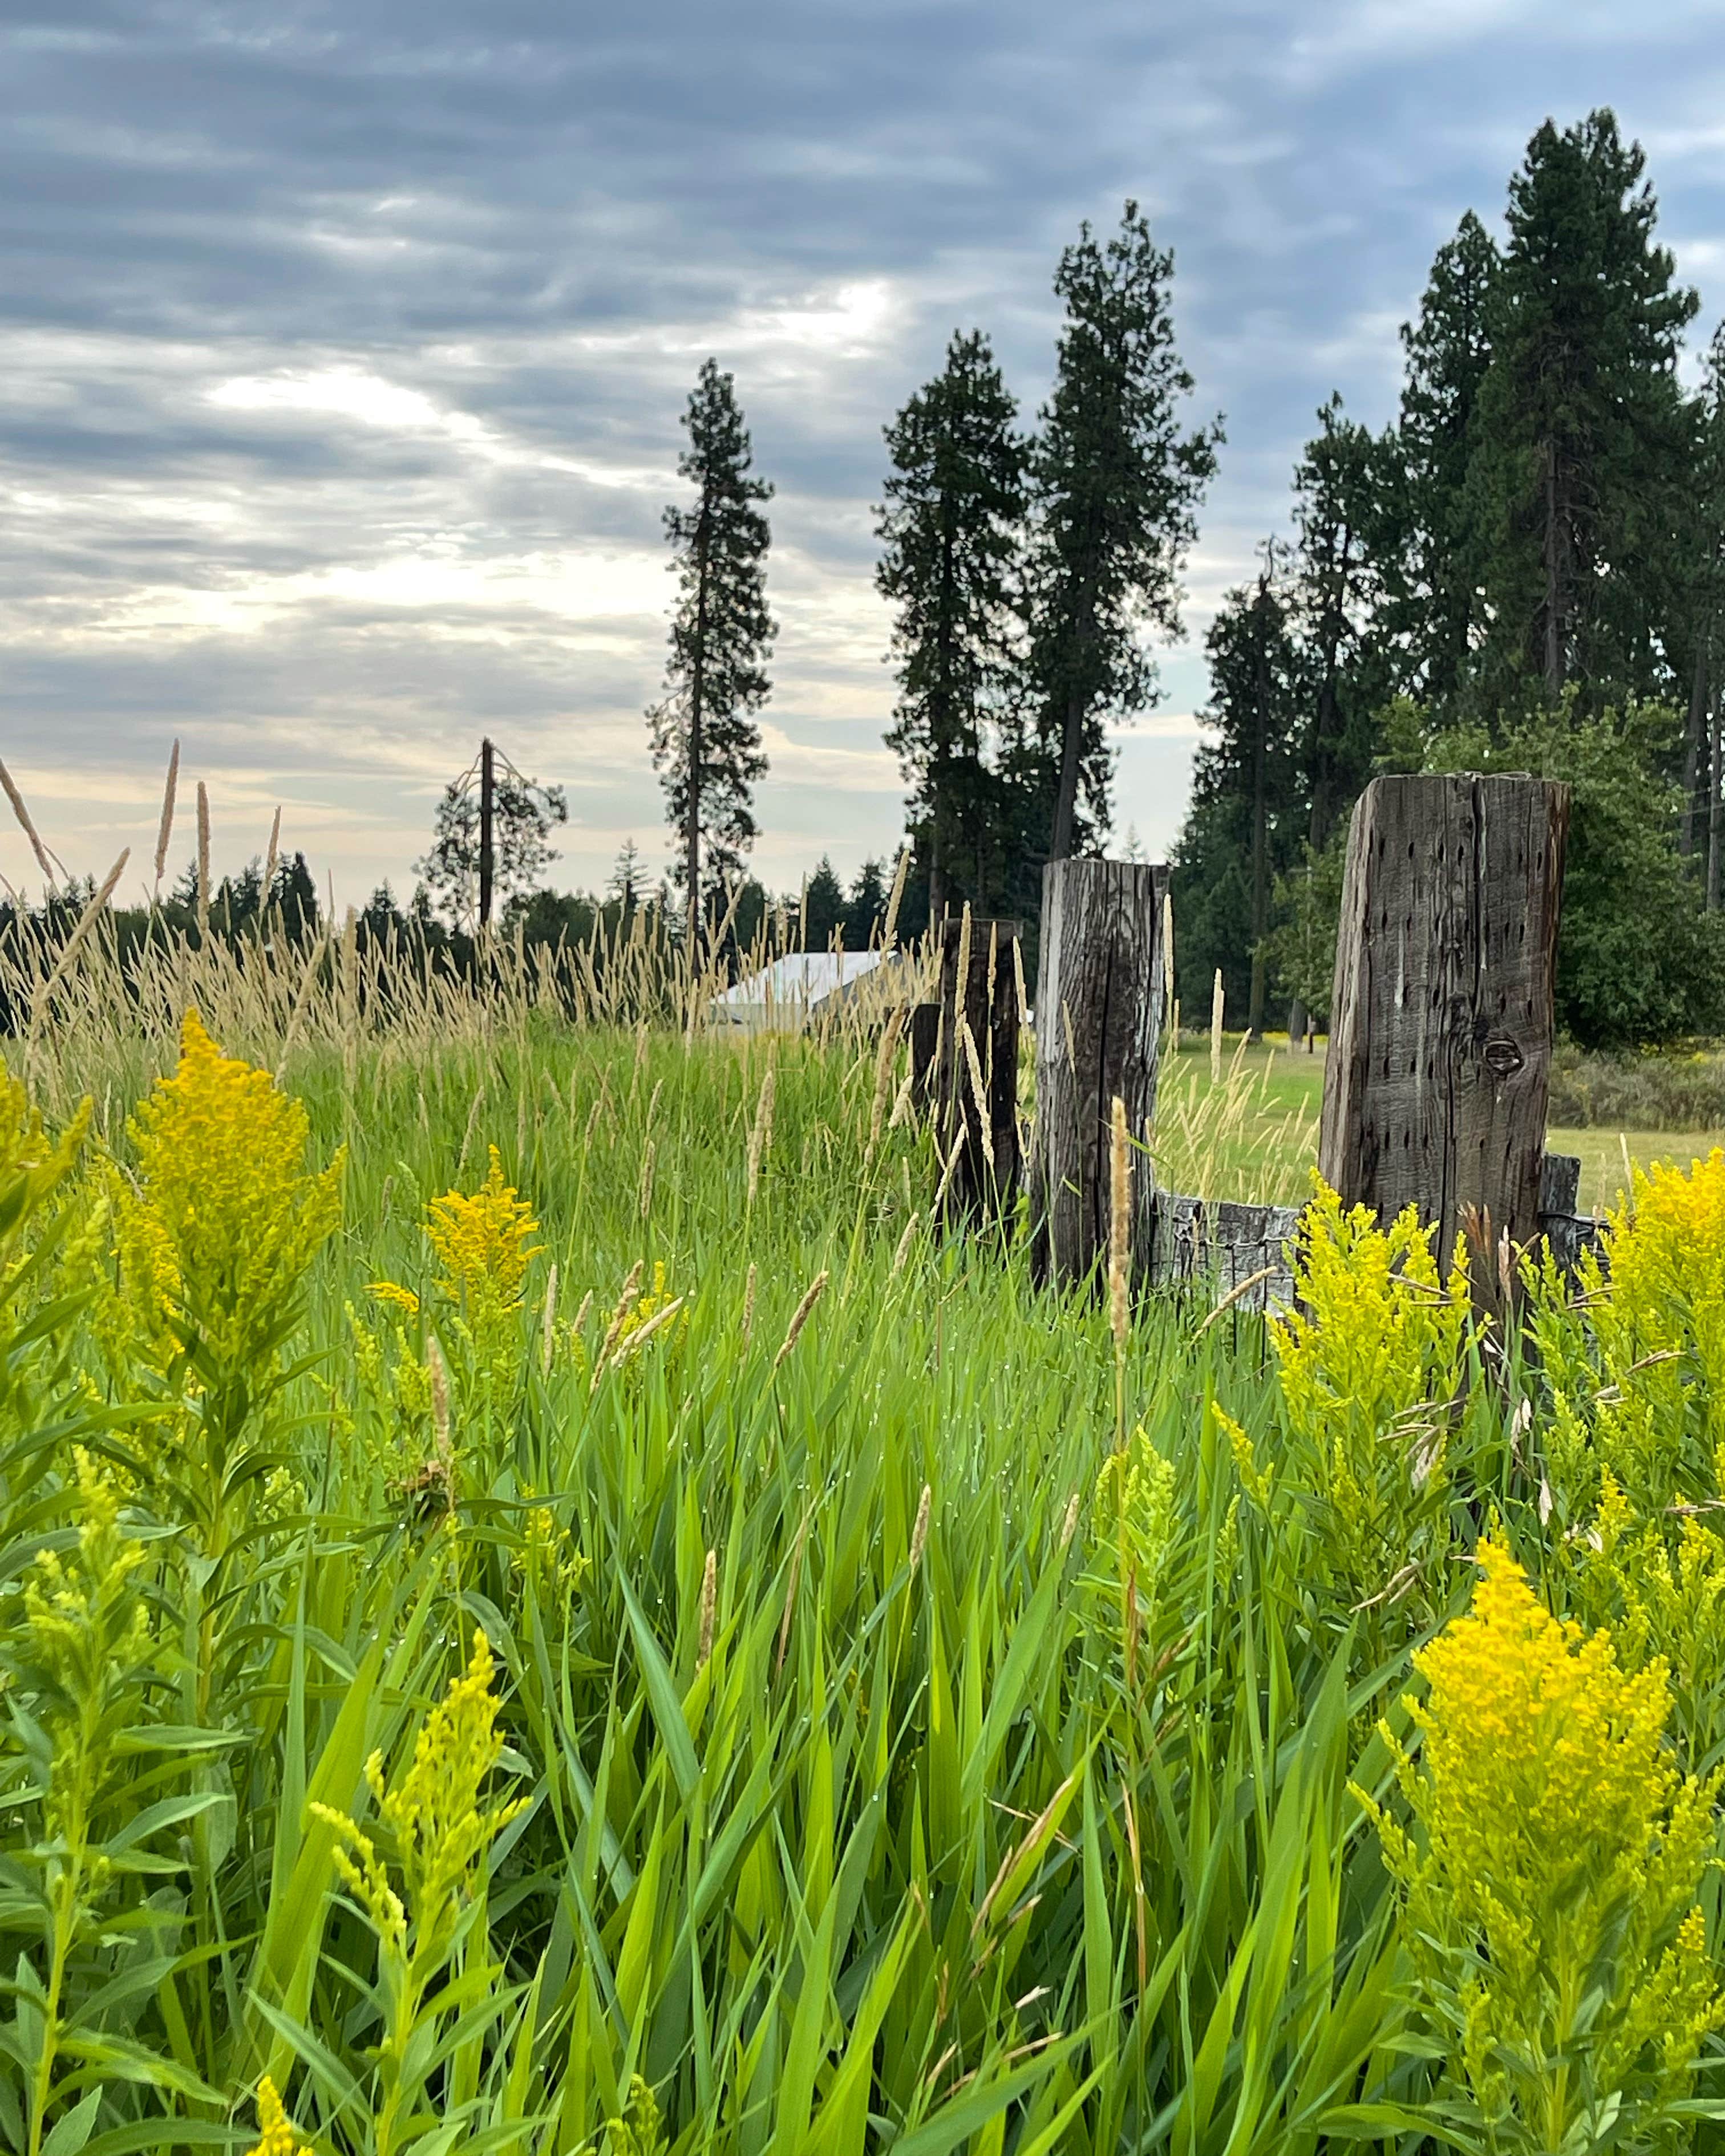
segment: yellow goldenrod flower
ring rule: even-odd
[[[498,1702],[490,1687],[495,1666],[485,1633],[476,1630],[470,1662],[425,1718],[407,1772],[393,1786],[386,1783],[380,1755],[373,1753],[365,1769],[382,1825],[388,1831],[406,1897],[395,1893],[372,1841],[352,1820],[324,1806],[316,1808],[341,1838],[337,1865],[388,1947],[404,1953],[411,1917],[416,1956],[445,1946],[477,1866],[496,1835],[522,1807],[520,1801],[481,1812],[480,1790],[501,1753],[504,1738],[495,1727]]]
[[[382,1280],[369,1283],[368,1292],[377,1301],[400,1310],[410,1318],[417,1318],[421,1312],[420,1297],[411,1290],[394,1281]]]
[[[303,2149],[286,2115],[280,2096],[272,2080],[266,2075],[260,2082],[257,2098],[259,2139],[248,2156],[304,2156]]]
[[[1294,1261],[1298,1306],[1271,1321],[1287,1427],[1289,1460],[1275,1464],[1283,1486],[1303,1492],[1317,1576],[1332,1584],[1349,1608],[1392,1608],[1421,1573],[1440,1576],[1448,1548],[1445,1440],[1449,1414],[1462,1388],[1471,1318],[1466,1246],[1459,1236],[1450,1274],[1440,1279],[1428,1229],[1411,1207],[1384,1229],[1365,1207],[1348,1208],[1315,1173],[1313,1197],[1302,1216]]]
[[[321,1174],[307,1172],[309,1124],[303,1104],[280,1091],[270,1072],[222,1054],[194,1009],[187,1009],[177,1070],[141,1104],[128,1127],[138,1163],[140,1188],[116,1177],[111,1188],[121,1273],[147,1337],[182,1348],[198,1337],[219,1361],[239,1365],[263,1352],[283,1301],[295,1290],[312,1257],[340,1222],[341,1155]]]
[[[429,1206],[425,1233],[443,1269],[442,1288],[451,1299],[461,1303],[480,1295],[511,1308],[520,1302],[529,1262],[541,1247],[530,1242],[539,1224],[528,1204],[504,1180],[497,1147],[489,1147],[490,1168],[485,1183],[471,1196],[452,1189]]]
[[[1469,1610],[1414,1658],[1429,1695],[1408,1705],[1424,1735],[1419,1768],[1384,1725],[1416,1830],[1409,1832],[1365,1797],[1404,1900],[1408,1945],[1429,1992],[1450,2003],[1462,2034],[1454,2066],[1486,2118],[1512,2124],[1541,2149],[1568,2147],[1572,2130],[1620,2101],[1658,2103],[1678,2092],[1705,2035],[1725,2020],[1695,1901],[1712,1846],[1714,1785],[1680,1777],[1664,1744],[1670,1702],[1666,1666],[1656,1659],[1635,1674],[1620,1667],[1609,1635],[1558,1620],[1536,1598],[1507,1549],[1486,1540],[1476,1553],[1483,1574]]]

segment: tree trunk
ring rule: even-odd
[[[691,966],[697,964],[701,921],[701,820],[704,704],[708,607],[709,558],[711,546],[710,513],[704,485],[701,516],[696,538],[697,591],[695,649],[691,670],[685,871],[687,880],[688,944]]]
[[[1155,1106],[1164,994],[1160,915],[1167,870],[1145,864],[1067,859],[1048,863],[1044,875],[1036,1008],[1036,1117],[1029,1170],[1033,1270],[1038,1278],[1067,1285],[1086,1279],[1106,1254],[1110,1224],[1110,1132],[1112,1100],[1122,1098],[1131,1137],[1142,1145],[1151,1127]],[[1131,1239],[1135,1270],[1148,1268],[1154,1183],[1147,1157],[1135,1152]]]
[[[1538,1232],[1557,943],[1569,800],[1567,787],[1525,777],[1376,778],[1354,810],[1348,853],[1321,1132],[1320,1168],[1347,1203],[1367,1204],[1386,1222],[1410,1204],[1436,1228],[1440,1263],[1447,1269],[1456,1235],[1475,1215],[1490,1246],[1476,1250],[1475,1294],[1491,1306],[1500,1303],[1497,1238],[1524,1245]]]
[[[1722,710],[1725,710],[1725,701],[1716,690],[1712,696],[1708,779],[1708,846],[1707,871],[1706,906],[1709,911],[1719,910],[1721,892],[1722,792],[1721,780]]]
[[[1076,692],[1068,696],[1063,728],[1060,773],[1050,842],[1050,861],[1065,860],[1072,852],[1084,707],[1083,699]]]
[[[1555,443],[1547,443],[1545,458],[1545,528],[1543,557],[1546,578],[1543,666],[1547,692],[1554,700],[1560,696],[1566,679],[1565,621],[1565,588],[1568,565],[1568,526],[1558,486],[1558,455]]]
[[[1707,716],[1708,685],[1707,649],[1705,637],[1697,638],[1686,723],[1683,805],[1680,832],[1680,854],[1688,859],[1695,849],[1695,817],[1701,752]]]
[[[1268,682],[1261,609],[1268,602],[1267,577],[1260,580],[1255,692],[1255,726],[1253,773],[1252,899],[1250,967],[1247,1037],[1253,1042],[1262,1037],[1266,994],[1266,969],[1263,943],[1268,932],[1269,888],[1267,844],[1267,776]]]

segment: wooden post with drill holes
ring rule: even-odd
[[[1155,1108],[1164,994],[1162,919],[1167,870],[1133,862],[1068,859],[1050,862],[1044,870],[1040,942],[1035,1004],[1037,1112],[1029,1173],[1034,1271],[1039,1279],[1060,1286],[1086,1281],[1106,1262],[1109,1231],[1110,1129],[1112,1100],[1124,1101],[1129,1137],[1142,1143],[1150,1129]],[[1134,1161],[1132,1244],[1134,1276],[1148,1276],[1156,1189],[1148,1162],[1141,1155]]]
[[[1019,1009],[1014,951],[1021,930],[1016,920],[975,919],[967,907],[961,919],[948,918],[942,924],[940,990],[934,1092],[945,1217],[975,1223],[1001,1219],[1015,1202],[1020,1179],[1020,1148],[1017,1112]]]
[[[1540,1233],[1558,934],[1569,803],[1567,787],[1527,776],[1378,777],[1353,812],[1337,947],[1320,1142],[1320,1170],[1346,1202],[1368,1205],[1386,1223],[1410,1204],[1435,1228],[1440,1264],[1447,1268],[1458,1231],[1466,1230],[1474,1251],[1473,1289],[1479,1306],[1497,1310],[1512,1296],[1513,1252]]]

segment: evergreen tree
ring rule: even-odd
[[[772,496],[771,485],[751,475],[752,449],[731,376],[710,358],[704,362],[682,421],[689,438],[677,470],[696,490],[692,507],[668,506],[664,519],[680,589],[671,621],[665,696],[649,714],[655,761],[666,794],[668,818],[681,844],[675,875],[685,891],[691,942],[699,927],[704,894],[740,875],[744,857],[756,834],[752,790],[768,768],[755,715],[771,690],[764,665],[776,631],[765,598],[765,562],[771,535],[759,506]]]
[[[853,885],[845,916],[845,945],[850,950],[866,950],[884,925],[888,897],[882,862],[871,859],[864,862]]]
[[[1344,418],[1339,394],[1319,409],[1320,432],[1308,444],[1296,472],[1296,572],[1310,682],[1311,706],[1303,761],[1309,805],[1307,837],[1318,854],[1370,775],[1375,744],[1373,716],[1388,688],[1384,650],[1378,630],[1384,591],[1381,569],[1387,534],[1384,496],[1389,450],[1362,426]]]
[[[1490,316],[1498,260],[1497,247],[1471,210],[1435,259],[1417,320],[1401,327],[1406,371],[1389,478],[1395,528],[1382,562],[1389,585],[1389,625],[1397,639],[1404,686],[1435,706],[1451,706],[1467,681],[1484,622],[1479,511],[1470,475],[1478,444],[1480,396],[1491,359]]]
[[[1195,758],[1191,804],[1172,865],[1181,988],[1189,1009],[1207,1009],[1214,970],[1221,968],[1228,1001],[1247,1009],[1250,1030],[1262,1031],[1268,986],[1266,958],[1275,881],[1296,859],[1306,834],[1307,801],[1299,781],[1303,744],[1305,685],[1294,600],[1273,542],[1266,545],[1259,578],[1226,594],[1205,639],[1212,684],[1210,705],[1199,717],[1208,735]]]
[[[617,902],[622,919],[629,920],[639,903],[648,882],[646,866],[641,851],[632,836],[627,836],[618,850],[606,886],[606,896]]]
[[[1147,222],[1128,201],[1119,234],[1102,245],[1086,223],[1061,258],[1054,288],[1066,305],[1054,389],[1033,460],[1037,529],[1031,581],[1033,675],[1039,706],[1039,770],[1050,811],[1049,855],[1063,859],[1107,825],[1110,767],[1103,727],[1109,714],[1131,715],[1152,707],[1159,696],[1155,667],[1140,638],[1146,627],[1178,634],[1180,567],[1195,536],[1195,510],[1215,467],[1221,422],[1189,434],[1178,430],[1178,408],[1194,386],[1175,350],[1169,290],[1173,258],[1153,244]]]
[[[896,611],[891,651],[899,670],[900,693],[887,742],[897,752],[911,793],[908,803],[935,918],[957,899],[986,904],[1004,873],[1006,843],[999,827],[999,737],[1016,720],[1014,696],[1019,668],[1017,599],[1028,444],[1015,429],[1017,409],[984,336],[975,332],[952,338],[942,372],[911,397],[885,433],[891,466],[876,527],[885,549],[876,575],[877,588]]]
[[[830,947],[834,932],[843,926],[846,914],[844,889],[829,858],[824,855],[804,886],[800,909],[801,947],[806,952],[823,952]]]
[[[1599,697],[1617,688],[1649,695],[1671,686],[1663,648],[1681,580],[1675,552],[1686,430],[1676,372],[1680,334],[1698,305],[1694,293],[1673,285],[1673,258],[1654,241],[1657,208],[1639,145],[1625,145],[1609,110],[1560,132],[1549,120],[1536,133],[1509,192],[1507,244],[1494,285],[1489,366],[1480,393],[1477,483],[1487,534],[1486,592],[1493,618],[1489,651],[1499,700],[1517,679],[1555,699],[1573,678]]]

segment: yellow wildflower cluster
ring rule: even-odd
[[[1718,1466],[1725,1445],[1725,1152],[1717,1150],[1686,1173],[1667,1164],[1635,1173],[1630,1196],[1606,1224],[1604,1264],[1589,1254],[1582,1260],[1577,1297],[1549,1260],[1530,1273],[1532,1322],[1539,1354],[1553,1391],[1553,1418],[1544,1448],[1560,1518],[1573,1523],[1584,1517],[1599,1496],[1606,1468],[1640,1510],[1656,1514],[1681,1496],[1707,1500],[1725,1492]]]
[[[1408,1702],[1424,1738],[1419,1769],[1385,1725],[1400,1787],[1419,1825],[1417,1839],[1363,1796],[1404,1899],[1407,1941],[1426,1986],[1457,2033],[1452,2065],[1487,2119],[1515,2123],[1541,2149],[1593,2144],[1569,2138],[1621,2103],[1666,2102],[1681,2088],[1704,2035],[1725,2020],[1695,1897],[1712,1844],[1712,1785],[1680,1777],[1664,1746],[1670,1692],[1662,1661],[1630,1674],[1619,1666],[1609,1635],[1556,1620],[1534,1595],[1507,1549],[1486,1540],[1476,1557],[1484,1574],[1468,1610],[1414,1658],[1430,1689],[1425,1703]]]
[[[1669,1666],[1676,1720],[1691,1758],[1710,1758],[1725,1729],[1719,1720],[1725,1704],[1718,1697],[1717,1674],[1725,1665],[1725,1538],[1707,1519],[1692,1513],[1680,1518],[1673,1545],[1665,1518],[1641,1518],[1608,1466],[1601,1470],[1601,1498],[1592,1526],[1570,1546],[1575,1603],[1588,1617],[1610,1623],[1620,1660],[1630,1669],[1640,1668],[1657,1652]]]
[[[480,1811],[480,1790],[502,1752],[503,1737],[495,1726],[498,1702],[490,1689],[495,1665],[483,1630],[475,1632],[470,1664],[433,1708],[418,1733],[410,1765],[395,1786],[386,1785],[380,1754],[370,1758],[365,1771],[382,1825],[392,1840],[407,1900],[397,1894],[372,1839],[349,1818],[323,1805],[313,1807],[340,1837],[335,1861],[370,1918],[388,1953],[408,1961],[409,1914],[414,1928],[413,1959],[424,1964],[446,1949],[478,1866],[499,1832],[523,1808],[521,1801]]]
[[[274,2082],[266,2075],[259,2084],[257,2099],[259,2138],[248,2156],[305,2156],[304,2146],[298,2141]]]
[[[110,1188],[116,1255],[140,1341],[163,1362],[198,1340],[220,1363],[236,1368],[270,1353],[282,1305],[298,1287],[312,1257],[340,1222],[341,1155],[321,1173],[307,1171],[308,1120],[302,1103],[280,1091],[270,1072],[222,1054],[194,1009],[187,1009],[177,1070],[141,1104],[129,1126],[140,1173],[138,1187],[115,1173]]]
[[[540,1248],[531,1240],[539,1224],[530,1207],[504,1179],[498,1149],[489,1148],[489,1173],[484,1186],[469,1196],[454,1189],[432,1202],[429,1209],[425,1233],[443,1271],[439,1284],[443,1292],[459,1305],[481,1302],[513,1308],[521,1302],[529,1263]]]
[[[1317,1569],[1354,1604],[1394,1602],[1418,1571],[1440,1569],[1447,1548],[1445,1451],[1449,1417],[1463,1386],[1471,1328],[1466,1240],[1458,1236],[1448,1278],[1440,1277],[1429,1230],[1411,1206],[1384,1230],[1365,1207],[1344,1208],[1337,1194],[1314,1174],[1314,1195],[1302,1218],[1294,1265],[1299,1306],[1271,1321],[1290,1445],[1291,1477],[1312,1506]]]

